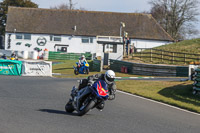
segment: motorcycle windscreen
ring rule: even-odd
[[[96,88],[96,90],[99,96],[107,97],[108,96],[108,92],[107,85],[105,82],[106,81],[100,80],[96,81],[93,85],[94,88]]]

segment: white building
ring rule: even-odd
[[[46,9],[24,8],[14,7],[9,7],[7,21],[5,39],[5,50],[33,51],[38,48],[44,50],[45,48],[51,51],[61,51],[71,53],[83,53],[87,52],[96,53],[97,56],[104,56],[104,53],[110,53],[108,58],[113,59],[122,59],[123,55],[123,40],[120,36],[120,30],[122,35],[124,31],[128,32],[128,36],[131,40],[131,44],[138,48],[150,48],[166,44],[172,42],[173,40],[159,25],[150,14],[128,13],[99,12],[93,11],[66,10]],[[122,28],[120,24],[122,22],[124,22],[126,26]]]

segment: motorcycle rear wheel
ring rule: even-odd
[[[81,116],[85,115],[88,111],[94,107],[95,103],[94,101],[90,99],[89,101],[87,97],[85,100],[82,104],[80,108],[79,107],[78,115]],[[86,103],[84,104],[83,103],[85,102],[86,100]]]

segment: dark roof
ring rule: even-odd
[[[6,28],[6,32],[14,32],[14,29],[16,29],[16,32],[29,33],[53,34],[66,35],[64,34],[70,35],[74,35],[95,36],[99,35],[104,36],[120,36],[120,22],[124,22],[126,25],[126,27],[122,29],[125,30],[130,38],[144,39],[165,40],[170,41],[174,40],[166,33],[150,14],[132,13],[125,13],[103,12],[90,11],[70,10],[44,9],[36,8],[27,8],[13,7],[9,7],[8,12],[7,23]],[[76,33],[73,29],[76,24]]]

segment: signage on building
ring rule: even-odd
[[[43,37],[39,37],[37,40],[37,44],[40,46],[45,46],[47,42],[46,38]]]

